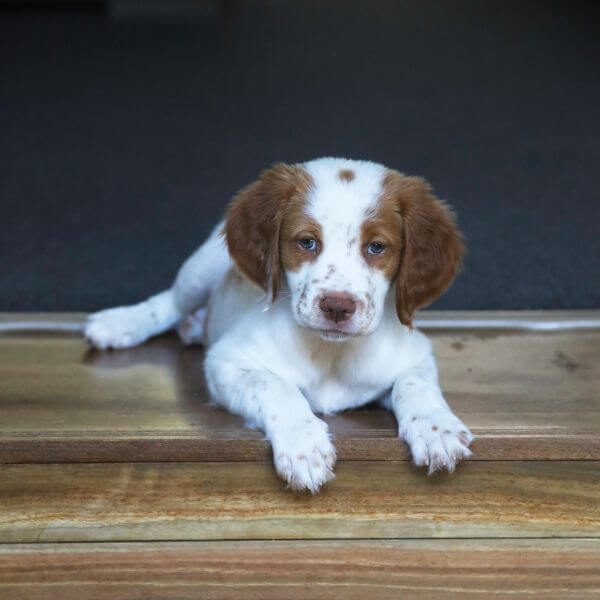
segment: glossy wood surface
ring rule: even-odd
[[[174,335],[163,336],[137,348],[116,352],[99,352],[89,349],[76,333],[0,333],[0,462],[205,461],[270,461],[269,450],[259,432],[244,428],[241,420],[208,403],[202,372],[202,349],[182,347]],[[449,403],[476,434],[473,460],[523,459],[600,459],[600,329],[550,333],[459,329],[429,332],[436,350],[443,388]],[[406,446],[397,439],[395,419],[388,412],[372,407],[328,417],[341,460],[407,460]],[[485,316],[519,318],[519,313],[463,313],[480,318]],[[58,321],[81,322],[81,316],[52,315]],[[571,317],[598,317],[600,311],[586,311]],[[447,317],[447,313],[431,313],[428,318]],[[527,312],[520,319],[532,318]],[[551,319],[544,314],[537,319]]]

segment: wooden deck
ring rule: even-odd
[[[241,420],[207,403],[200,348],[182,347],[174,336],[165,336],[128,351],[100,353],[89,349],[76,333],[17,331],[0,333],[0,599],[173,598],[421,598],[508,597],[563,598],[600,597],[600,328],[584,323],[600,319],[600,310],[565,313],[423,313],[423,322],[439,328],[427,332],[434,341],[444,390],[450,404],[476,435],[473,459],[453,473],[429,477],[411,465],[391,414],[372,407],[328,418],[340,459],[334,481],[315,497],[290,493],[272,470],[269,448],[260,433],[244,428]],[[0,324],[51,319],[76,324],[81,315],[0,315]],[[525,331],[520,325],[551,323],[557,319],[580,324],[581,328],[555,331]],[[465,319],[485,320],[487,327],[464,328]]]

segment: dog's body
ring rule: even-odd
[[[462,258],[463,246],[449,210],[432,196],[423,180],[402,175],[373,163],[335,159],[321,159],[295,166],[277,165],[262,174],[260,180],[243,189],[232,203],[226,219],[182,267],[172,288],[135,306],[110,309],[89,317],[85,336],[99,348],[132,346],[176,325],[184,342],[202,341],[207,347],[205,371],[212,398],[265,432],[272,445],[276,470],[294,488],[315,491],[333,476],[335,453],[324,422],[313,413],[329,414],[377,400],[396,414],[400,436],[408,442],[416,465],[453,470],[457,461],[470,455],[471,433],[447,406],[440,389],[430,341],[411,326],[413,311],[441,294],[453,280]]]

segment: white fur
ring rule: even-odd
[[[385,168],[374,163],[326,158],[301,165],[311,174],[315,186],[308,200],[308,213],[322,225],[324,248],[318,259],[287,275],[275,303],[236,272],[221,236],[222,224],[217,226],[207,241],[184,263],[172,288],[135,306],[112,309],[89,316],[85,337],[98,348],[133,346],[178,324],[180,334],[185,343],[203,341],[207,347],[205,370],[210,393],[215,401],[264,431],[272,445],[275,466],[279,475],[294,489],[315,491],[334,477],[335,449],[327,432],[327,424],[314,414],[330,414],[377,400],[396,414],[400,435],[409,445],[416,465],[429,467],[429,472],[444,468],[453,471],[457,462],[470,455],[471,433],[447,406],[440,389],[431,344],[421,332],[404,327],[396,316],[393,288],[380,271],[369,267],[361,256],[360,243],[348,244],[354,238],[360,239],[360,227],[380,193]],[[353,317],[336,325],[337,335],[327,335],[328,324],[318,306],[320,297],[329,292],[348,292],[360,301]],[[336,175],[342,169],[353,169],[356,179],[343,183]]]

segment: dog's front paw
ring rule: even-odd
[[[427,466],[429,474],[442,469],[446,469],[451,472],[455,469],[457,463],[473,454],[469,448],[473,438],[472,434],[460,419],[449,410],[441,409],[427,414],[410,414],[402,419],[399,429],[399,434],[409,445],[414,462],[418,466]]]
[[[297,491],[307,490],[314,494],[319,491],[321,486],[335,477],[333,470],[336,460],[336,451],[329,438],[327,424],[315,417],[292,425],[274,433],[272,441],[275,467],[277,472],[282,479],[288,483],[289,487]]]
[[[148,327],[145,323],[145,315],[140,314],[140,310],[136,305],[126,307],[119,307],[105,310],[89,315],[84,330],[85,338],[95,347],[101,349],[113,348],[120,349],[134,346],[143,342],[149,337]]]

